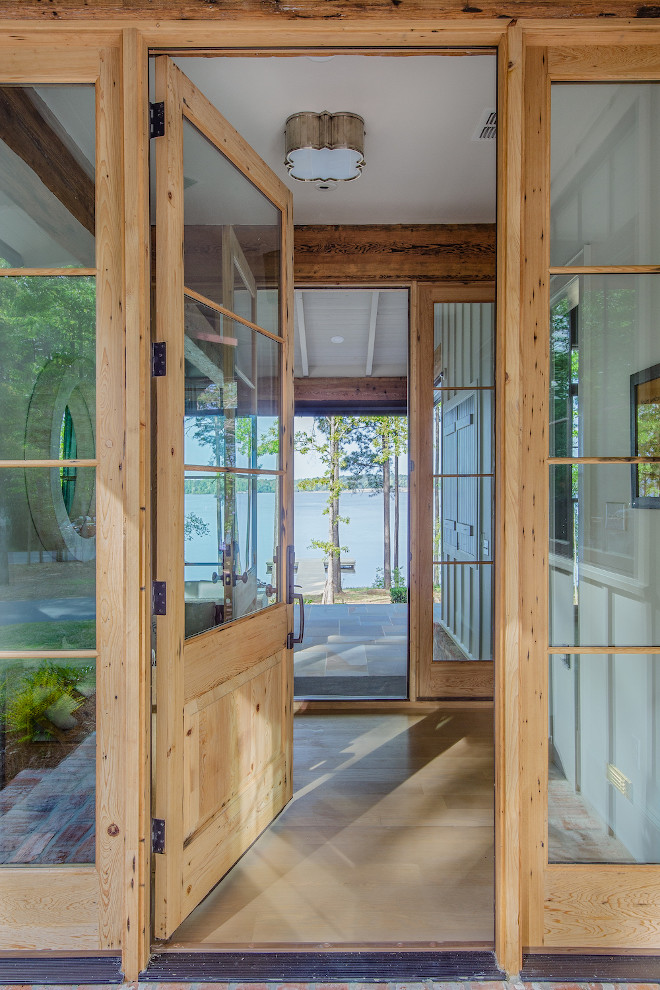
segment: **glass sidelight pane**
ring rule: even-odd
[[[184,119],[184,280],[187,287],[271,332],[278,334],[280,325],[279,296],[281,277],[280,241],[281,237],[281,213],[217,148],[188,121]]]
[[[548,858],[550,863],[660,863],[660,734],[660,656],[641,654],[553,655],[549,657],[549,770],[548,793]]]
[[[494,470],[494,388],[475,390],[434,389],[433,456],[433,474],[491,474]]]
[[[433,562],[433,661],[453,661],[491,660],[493,656],[492,636],[494,608],[493,587],[493,568],[489,565],[446,564]]]
[[[655,275],[622,275],[611,274],[552,278],[551,290],[550,456],[566,457],[657,456],[660,452],[660,406],[653,399],[653,381],[660,377],[660,354],[660,336],[657,331],[657,314],[660,310],[660,277]],[[645,386],[644,402],[636,402],[632,390],[637,383]],[[642,428],[635,442],[634,426]],[[643,422],[636,422],[641,407]]]
[[[492,386],[494,382],[494,331],[495,303],[444,303],[434,303],[434,369],[433,378],[435,386],[451,389],[473,386]]]
[[[185,394],[184,457],[187,464],[274,470],[279,469],[280,344],[269,337],[225,316],[191,298],[185,298]]]
[[[458,478],[434,478],[434,537],[433,556],[435,561],[456,561],[471,562],[479,560],[493,560],[493,478],[459,477]]]
[[[95,623],[96,512],[94,468],[31,468],[5,469],[0,473],[0,650],[45,650],[94,649],[96,644]]]
[[[0,149],[0,268],[95,268],[95,85],[51,85],[38,87],[0,86],[0,119],[3,125]]]
[[[660,541],[660,513],[652,508],[633,507],[631,494],[635,469],[625,464],[599,464],[595,465],[555,465],[550,468],[550,551],[549,559],[550,643],[554,646],[590,645],[636,646],[657,645],[660,639],[658,624],[660,605],[655,577]]]
[[[189,638],[214,627],[260,610],[277,601],[277,549],[279,537],[279,476],[187,472],[184,485],[185,635]]]
[[[551,242],[551,265],[611,265],[660,263],[660,195],[657,180],[660,169],[660,146],[657,139],[657,122],[660,111],[660,85],[656,83],[581,83],[552,85]]]
[[[95,861],[96,660],[67,658],[65,654],[51,659],[0,659],[0,863],[7,865],[87,864]]]
[[[4,371],[0,376],[0,459],[93,459],[96,455],[95,433],[96,425],[95,351],[96,345],[96,299],[95,278],[84,276],[6,276],[0,278],[0,352],[3,356]]]

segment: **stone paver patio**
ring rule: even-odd
[[[305,607],[305,640],[294,648],[295,693],[297,697],[352,696],[404,697],[407,692],[408,614],[407,604],[344,604],[330,605],[312,604]]]
[[[0,864],[78,864],[93,863],[95,856],[95,774],[96,740],[93,732],[56,767],[44,769],[26,769],[19,772],[0,793]]]

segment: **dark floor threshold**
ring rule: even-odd
[[[408,694],[407,676],[390,675],[338,676],[308,676],[294,672],[294,690],[296,699],[313,699],[340,698],[359,700],[363,698],[383,700],[397,700],[406,698]]]
[[[45,954],[38,956],[14,956],[0,957],[0,985],[63,984],[120,984],[123,979],[121,968],[121,956],[49,956]]]
[[[525,981],[569,982],[574,983],[589,982],[602,983],[613,982],[636,983],[660,983],[660,955],[634,955],[530,953],[523,956],[523,968],[520,977]]]
[[[383,951],[259,952],[168,952],[153,955],[146,970],[140,976],[140,981],[151,982],[343,982],[357,980],[365,982],[410,981],[431,979],[442,981],[469,980],[503,980],[506,976],[499,970],[493,952],[475,951]]]

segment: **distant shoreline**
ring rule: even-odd
[[[382,492],[382,488],[366,488],[354,489],[344,489],[340,492],[340,496],[354,494],[377,494]],[[302,489],[294,488],[294,494],[329,494],[329,489]],[[408,488],[399,487],[399,493],[408,493]],[[393,485],[390,491],[394,491]]]

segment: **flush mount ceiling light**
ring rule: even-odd
[[[290,176],[301,181],[314,182],[321,188],[332,188],[340,181],[348,181],[358,178],[364,166],[364,121],[359,115],[346,112],[332,114],[328,113],[301,112],[290,116],[286,122],[286,151],[285,164]]]

